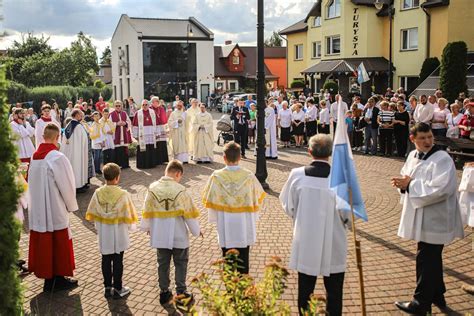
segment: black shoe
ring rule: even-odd
[[[443,294],[440,298],[437,298],[433,300],[433,304],[436,306],[441,310],[443,310],[447,308],[447,304],[445,299]]]
[[[106,287],[104,291],[104,297],[107,299],[113,297],[114,290],[113,287]]]
[[[416,301],[407,301],[403,302],[401,301],[397,301],[396,303],[395,301],[395,306],[401,310],[409,314],[424,316],[428,314],[431,314],[431,307],[425,308],[424,308]]]
[[[248,158],[244,155],[242,155],[241,157],[242,159],[246,159]]]
[[[55,278],[51,279],[46,279],[44,284],[43,291],[46,292],[55,292],[64,290],[68,290],[76,288],[78,285],[78,280],[73,279],[68,277],[56,276]]]
[[[160,293],[160,303],[161,305],[165,305],[169,303],[173,298],[172,292],[170,291],[165,291]]]

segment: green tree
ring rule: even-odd
[[[19,42],[15,40],[12,45],[8,50],[8,56],[12,58],[16,58],[29,57],[36,54],[42,54],[48,56],[54,53],[54,51],[50,45],[48,44],[49,38],[45,38],[43,34],[41,37],[35,37],[31,32],[26,34],[22,34],[22,40],[23,41]]]
[[[67,50],[71,56],[72,63],[69,67],[70,78],[70,82],[68,84],[75,86],[83,85],[92,79],[91,73],[94,74],[99,70],[97,52],[96,54],[96,49],[92,44],[91,39],[88,37],[81,31],[78,34],[76,41],[72,42],[71,47]]]
[[[467,86],[466,82],[467,74],[467,46],[465,42],[460,41],[458,42],[452,42],[447,44],[443,51],[440,72],[440,87],[445,98],[452,102],[457,98],[460,92],[464,92],[467,93]]]
[[[20,226],[14,217],[17,207],[17,203],[21,190],[16,181],[16,177],[18,166],[18,160],[16,147],[11,141],[11,132],[8,118],[9,116],[9,108],[6,103],[6,96],[7,86],[4,69],[0,68],[0,127],[0,165],[0,189],[0,205],[2,205],[2,210],[0,218],[0,309],[0,315],[20,315],[22,311],[22,297],[19,279],[17,274],[16,265],[18,258],[18,240],[20,232]]]
[[[279,32],[273,31],[273,33],[270,37],[265,40],[265,47],[282,47],[282,40],[278,33]]]
[[[102,56],[100,60],[100,64],[103,65],[107,65],[111,64],[112,60],[112,54],[111,50],[109,46],[107,46],[104,50],[102,54]]]
[[[419,85],[435,70],[437,69],[440,64],[440,63],[437,57],[431,57],[424,60],[419,76],[418,85]]]

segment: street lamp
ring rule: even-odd
[[[186,72],[185,91],[185,106],[187,105],[188,99],[188,88],[189,70],[189,55],[190,51],[189,46],[190,48],[189,39],[191,36],[192,38],[194,34],[193,33],[192,27],[190,23],[187,24],[186,44],[186,62],[187,60],[186,67]]]
[[[264,58],[264,0],[258,0],[257,11],[257,149],[256,176],[264,189],[269,187],[266,181],[268,175],[266,165],[266,160],[265,153],[266,149],[265,134],[264,136],[265,131],[264,127],[265,123],[265,110],[266,106],[264,97],[265,93],[265,81]]]
[[[392,0],[388,0],[388,5],[389,27],[389,66],[388,83],[388,87],[393,89],[393,73],[392,52],[392,26],[393,22],[394,6],[394,1]],[[375,0],[374,5],[377,10],[381,10],[385,4],[384,0]]]

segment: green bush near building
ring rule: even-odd
[[[326,89],[331,93],[329,94],[334,95],[338,93],[339,86],[338,85],[334,80],[326,80],[323,86],[323,90],[327,90]]]
[[[0,127],[0,165],[0,202],[1,208],[0,227],[0,315],[22,315],[22,294],[16,264],[18,260],[19,252],[18,242],[20,234],[20,226],[14,215],[17,209],[17,203],[22,189],[17,183],[16,178],[19,161],[17,155],[17,150],[15,146],[11,141],[11,133],[9,121],[9,108],[6,103],[7,85],[4,69],[0,68]]]
[[[418,85],[419,85],[434,71],[440,66],[440,62],[438,58],[436,57],[431,57],[424,60],[419,76]]]
[[[290,84],[292,85],[290,85],[292,89],[299,88],[304,88],[305,86],[305,84],[303,80],[295,80]]]
[[[443,51],[440,72],[440,88],[443,92],[443,96],[450,102],[454,102],[457,98],[460,92],[468,92],[466,81],[467,75],[467,47],[466,42],[460,41],[458,42],[451,42],[446,45]]]
[[[107,86],[100,88],[93,86],[76,87],[68,86],[48,86],[29,88],[21,84],[14,82],[10,82],[8,88],[8,103],[12,104],[18,102],[22,102],[33,101],[34,106],[39,106],[43,100],[51,104],[55,101],[63,108],[67,106],[67,101],[73,101],[80,97],[82,97],[86,103],[89,99],[98,100],[99,96],[101,96],[106,100],[110,99],[112,95],[112,91],[111,87]]]

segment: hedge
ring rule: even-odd
[[[80,97],[87,101],[92,98],[96,102],[101,94],[105,100],[109,100],[112,95],[112,91],[111,87],[107,86],[102,89],[93,86],[85,87],[59,86],[51,86],[35,87],[30,89],[23,85],[15,82],[10,82],[8,89],[8,101],[11,105],[17,102],[22,102],[33,101],[33,106],[38,108],[43,100],[51,104],[55,101],[63,108],[67,106],[67,101],[73,101]]]
[[[17,209],[17,203],[20,196],[21,190],[17,183],[16,179],[19,160],[17,154],[17,148],[11,141],[12,136],[9,121],[9,108],[6,103],[7,87],[7,83],[5,79],[5,71],[0,66],[0,127],[0,165],[0,205],[1,205],[0,228],[0,315],[22,315],[22,294],[16,265],[19,255],[19,249],[18,242],[20,234],[20,226],[14,215]]]
[[[440,87],[443,93],[443,96],[450,102],[454,102],[460,92],[468,92],[466,81],[467,75],[467,46],[465,42],[460,41],[458,42],[451,42],[446,45],[443,51],[440,72]]]
[[[426,58],[422,66],[419,77],[418,84],[419,86],[440,64],[440,62],[437,57],[429,57],[431,58]]]
[[[294,89],[297,88],[304,88],[305,86],[305,85],[304,81],[300,80],[295,80],[291,83],[290,87]]]
[[[325,90],[327,89],[331,95],[336,95],[338,92],[339,87],[337,83],[335,81],[331,80],[326,80],[323,86],[323,90]]]

